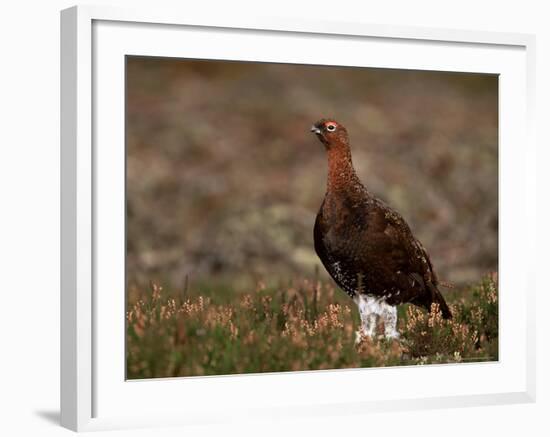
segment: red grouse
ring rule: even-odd
[[[370,193],[360,181],[353,167],[348,134],[344,126],[333,120],[321,119],[310,128],[324,145],[328,156],[328,173],[326,194],[316,218],[314,229],[314,244],[316,252],[328,272],[340,288],[346,292],[358,305],[362,327],[358,334],[372,337],[375,333],[378,317],[383,318],[386,338],[398,338],[396,304],[409,303],[429,309],[432,303],[437,303],[444,318],[450,319],[452,315],[438,288],[438,280],[429,257],[422,245],[415,237],[401,215]]]

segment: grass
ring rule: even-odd
[[[127,375],[128,379],[147,378],[350,368],[498,360],[498,289],[496,275],[488,275],[479,284],[460,290],[451,290],[445,294],[454,316],[452,321],[443,320],[435,304],[430,312],[408,305],[399,306],[399,329],[402,335],[399,340],[363,339],[360,344],[355,344],[355,332],[359,326],[359,319],[355,305],[349,298],[330,284],[315,280],[303,280],[287,286],[271,287],[259,283],[254,290],[242,291],[227,289],[220,290],[201,288],[191,291],[186,284],[182,293],[163,289],[153,282],[148,289],[132,288],[129,292],[126,318],[127,330]]]

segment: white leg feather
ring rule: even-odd
[[[397,330],[397,308],[384,302],[382,305],[382,317],[384,321],[385,333],[385,338],[391,338],[395,339],[399,338],[399,333]]]
[[[383,319],[385,328],[385,334],[386,338],[399,338],[399,334],[397,330],[397,308],[384,302],[386,300],[366,295],[357,295],[354,299],[358,307],[361,320],[361,328],[356,334],[356,343],[360,342],[362,337],[366,336],[373,338],[376,332],[377,323],[379,315]]]
[[[363,295],[357,295],[355,299],[354,299],[358,307],[361,321],[361,328],[356,333],[356,343],[360,342],[362,337],[374,337],[376,330],[378,318],[378,313],[376,310],[376,306],[370,297]]]

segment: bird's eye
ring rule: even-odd
[[[331,132],[335,131],[336,127],[335,125],[331,124],[329,125],[327,125],[327,130]]]

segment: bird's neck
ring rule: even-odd
[[[348,144],[339,143],[327,149],[328,159],[328,168],[327,191],[336,191],[347,190],[351,187],[357,186],[361,184],[353,166],[351,152]]]

